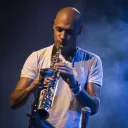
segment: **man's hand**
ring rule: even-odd
[[[75,88],[76,86],[76,82],[73,72],[74,68],[69,66],[69,65],[61,61],[61,62],[55,64],[56,69],[60,72],[63,79],[68,83],[70,87]]]
[[[34,92],[36,87],[39,85],[39,82],[43,82],[42,85],[44,86],[48,84],[50,81],[52,85],[53,84],[54,84],[53,76],[49,77],[50,76],[46,76],[44,79],[40,74],[40,72],[39,72],[34,81],[31,79],[27,77],[21,77],[16,86],[16,87],[12,93],[10,97],[9,103],[12,108],[15,109],[20,107],[25,104],[30,94]]]
[[[50,76],[52,77],[45,77],[43,83],[44,88],[46,86],[50,83],[50,85],[54,85],[55,83],[55,76]]]
[[[45,69],[41,69],[40,73],[41,75],[40,74],[41,80],[40,81],[44,82],[42,84],[43,86],[47,86],[49,82],[51,85],[55,84],[56,79],[54,74],[55,74],[54,70],[51,68],[47,68]]]

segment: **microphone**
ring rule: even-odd
[[[87,125],[89,117],[91,113],[91,109],[88,107],[84,107],[82,108],[81,117],[81,127],[79,128],[87,128]]]

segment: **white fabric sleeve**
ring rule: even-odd
[[[32,79],[35,79],[36,76],[38,71],[37,64],[38,60],[37,59],[37,53],[35,52],[33,52],[26,60],[21,71],[21,75],[19,76],[24,77],[28,77]]]
[[[101,60],[99,56],[96,56],[94,59],[93,64],[92,62],[91,68],[89,72],[88,83],[90,82],[95,83],[101,86],[102,86],[103,77],[103,73],[102,64]]]

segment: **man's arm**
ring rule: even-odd
[[[28,98],[32,91],[37,85],[39,80],[37,79],[34,80],[34,81],[31,79],[27,77],[21,77],[16,86],[16,87],[12,93],[10,97],[9,104],[12,109],[15,109],[20,107],[25,104]]]
[[[77,100],[82,107],[88,106],[89,108],[90,106],[91,111],[91,115],[94,115],[98,110],[100,103],[100,95],[101,89],[100,85],[93,83],[88,83],[85,90],[83,89],[76,97]],[[79,92],[77,91],[79,90],[73,90],[77,92],[73,92],[75,93]]]
[[[77,100],[82,107],[86,107],[86,106],[90,107],[91,111],[92,111],[91,114],[94,115],[98,110],[100,102],[100,92],[101,88],[100,85],[96,84],[92,82],[88,82],[87,86],[85,86],[86,88],[81,91],[76,97]],[[60,72],[66,76],[68,76],[68,79],[66,81],[72,89],[72,91],[76,94],[79,90],[75,77],[73,73],[73,68],[68,66],[68,65],[62,62],[58,63],[56,63],[56,67]]]

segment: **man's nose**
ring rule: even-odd
[[[60,35],[60,39],[63,40],[64,40],[68,37],[67,36],[65,31],[62,31]]]

